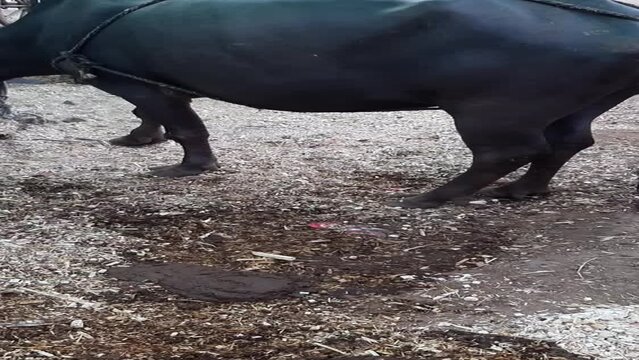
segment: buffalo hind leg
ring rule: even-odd
[[[182,162],[176,165],[154,168],[151,174],[163,177],[178,177],[196,175],[209,170],[217,170],[219,166],[208,142],[209,134],[202,121],[190,106],[190,98],[170,92],[166,92],[158,87],[148,85],[129,80],[104,76],[96,78],[91,84],[102,90],[121,97],[136,106],[136,113],[141,115],[142,119],[153,119],[153,123],[163,126],[167,131],[166,138],[175,141],[180,144],[184,151],[184,156]]]
[[[529,170],[519,179],[511,183],[486,191],[485,194],[497,198],[507,198],[520,200],[530,196],[546,195],[550,192],[549,188],[549,184],[551,180],[564,164],[580,151],[593,145],[594,141],[590,133],[590,123],[585,121],[581,122],[576,119],[568,117],[554,123],[546,130],[546,134],[552,134],[549,138],[552,148],[552,153],[538,156],[531,163]],[[588,129],[581,129],[575,132],[567,133],[561,130],[565,125],[569,125],[575,121],[581,125],[587,125]],[[557,136],[563,136],[565,141],[560,141]],[[569,139],[570,136],[575,138]]]
[[[137,108],[133,110],[133,114],[142,120],[141,125],[134,129],[127,135],[108,140],[112,145],[117,146],[134,147],[150,145],[166,141],[167,140],[161,125],[148,116],[143,113]]]
[[[591,124],[594,119],[633,95],[636,92],[632,89],[619,92],[608,96],[596,103],[580,111],[552,123],[545,129],[544,134],[552,149],[551,153],[538,156],[533,160],[529,169],[521,178],[509,184],[487,191],[486,194],[495,197],[503,198],[522,199],[529,196],[544,195],[550,192],[549,185],[552,179],[565,163],[579,152],[593,145],[594,141],[591,131]]]
[[[469,196],[510,173],[531,162],[535,157],[548,151],[548,146],[540,128],[537,134],[535,129],[530,130],[528,134],[521,134],[519,129],[512,129],[511,122],[490,121],[478,121],[478,119],[460,121],[456,121],[456,126],[462,138],[473,154],[473,162],[468,170],[444,185],[429,192],[405,198],[391,205],[408,208],[430,208],[439,206],[448,201]]]

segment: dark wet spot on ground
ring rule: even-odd
[[[514,355],[512,359],[554,359],[577,360],[591,360],[593,357],[578,355],[567,351],[560,347],[554,342],[543,341],[502,335],[484,334],[454,330],[433,332],[428,335],[463,344],[471,348],[478,348],[487,351],[507,350]],[[495,359],[511,359],[510,357],[504,357],[496,356]]]
[[[62,179],[52,180],[45,176],[33,176],[22,180],[18,183],[21,191],[33,197],[49,201],[60,201],[64,202],[71,201],[75,201],[85,199],[99,199],[116,194],[116,192],[109,190],[96,188],[96,185],[81,181],[67,181]]]
[[[224,271],[209,267],[192,264],[169,263],[165,264],[141,264],[128,267],[111,268],[108,272],[109,275],[121,280],[140,282],[150,281],[158,284],[167,290],[192,299],[214,302],[243,301],[261,301],[291,296],[304,289],[306,285],[298,279],[265,273],[241,271]]]

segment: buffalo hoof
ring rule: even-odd
[[[163,142],[167,140],[163,134],[160,134],[156,136],[148,137],[137,137],[129,134],[125,136],[120,137],[109,140],[109,144],[116,146],[131,147],[135,147],[146,146],[154,144]]]
[[[530,197],[539,196],[546,196],[550,194],[550,191],[548,187],[533,188],[529,187],[518,186],[514,184],[508,184],[495,188],[489,189],[482,191],[482,195],[494,198],[501,199],[522,200]]]
[[[423,209],[436,208],[442,206],[446,201],[441,201],[424,199],[423,196],[414,196],[412,197],[407,197],[397,200],[390,201],[386,205],[393,207],[397,207],[411,209]]]
[[[200,175],[205,172],[219,170],[219,165],[215,163],[205,165],[201,165],[187,164],[182,163],[177,165],[156,167],[151,168],[151,172],[150,173],[152,176],[170,178],[175,178]]]

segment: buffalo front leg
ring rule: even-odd
[[[219,169],[219,165],[210,147],[208,140],[209,134],[202,121],[191,108],[188,100],[176,98],[166,98],[160,103],[154,103],[148,107],[139,106],[141,111],[160,121],[167,130],[167,139],[173,140],[182,146],[184,153],[182,162],[176,165],[153,168],[152,174],[161,177],[179,177],[197,175],[206,171]]]
[[[508,174],[531,162],[535,157],[548,151],[549,147],[543,136],[543,126],[528,129],[523,133],[516,122],[509,121],[468,119],[463,118],[455,121],[457,128],[464,141],[473,153],[473,162],[468,170],[444,185],[429,192],[406,198],[392,204],[392,205],[408,208],[430,208],[439,206],[449,201],[466,197],[471,195]]]
[[[116,146],[135,147],[155,144],[160,142],[167,141],[161,125],[156,121],[155,121],[149,116],[144,113],[137,108],[133,110],[133,114],[142,120],[141,125],[134,129],[127,135],[108,140],[112,145]]]
[[[156,167],[152,169],[152,175],[163,177],[180,177],[198,175],[204,172],[216,170],[220,168],[219,164],[210,147],[208,140],[209,134],[201,120],[187,104],[180,105],[174,104],[166,107],[167,115],[172,114],[177,119],[178,117],[183,121],[178,124],[163,123],[167,131],[166,138],[180,144],[184,151],[184,156],[182,162],[176,165]]]
[[[123,98],[136,106],[136,113],[141,115],[142,119],[152,119],[153,123],[163,126],[167,131],[167,138],[175,141],[180,144],[184,152],[184,156],[182,162],[176,165],[154,168],[151,174],[163,177],[179,177],[195,175],[211,170],[217,170],[219,166],[217,160],[212,151],[208,142],[209,134],[202,121],[190,106],[190,98],[177,94],[164,92],[160,88],[124,79],[103,76],[93,80],[92,85],[112,94]]]
[[[607,96],[596,103],[575,113],[560,119],[550,124],[544,131],[544,135],[552,150],[549,154],[540,155],[533,160],[529,169],[521,178],[511,183],[486,192],[490,196],[503,198],[522,199],[528,196],[543,195],[550,192],[549,185],[552,179],[563,166],[567,162],[579,152],[593,145],[594,141],[591,130],[592,121],[599,116],[636,93],[635,89],[627,89]]]

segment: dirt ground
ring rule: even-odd
[[[600,118],[596,124],[596,145],[578,155],[558,176],[551,196],[513,203],[481,197],[431,210],[401,210],[383,205],[395,195],[431,189],[464,169],[470,159],[448,116],[440,111],[348,114],[300,114],[258,110],[207,100],[196,100],[194,106],[206,123],[223,170],[194,178],[163,179],[146,176],[148,167],[177,162],[182,152],[174,142],[134,149],[111,147],[105,140],[124,134],[138,124],[127,103],[86,86],[63,84],[12,84],[10,101],[15,115],[0,122],[0,359],[448,359],[639,359],[639,200],[635,197],[639,164],[639,98],[631,99]]]

